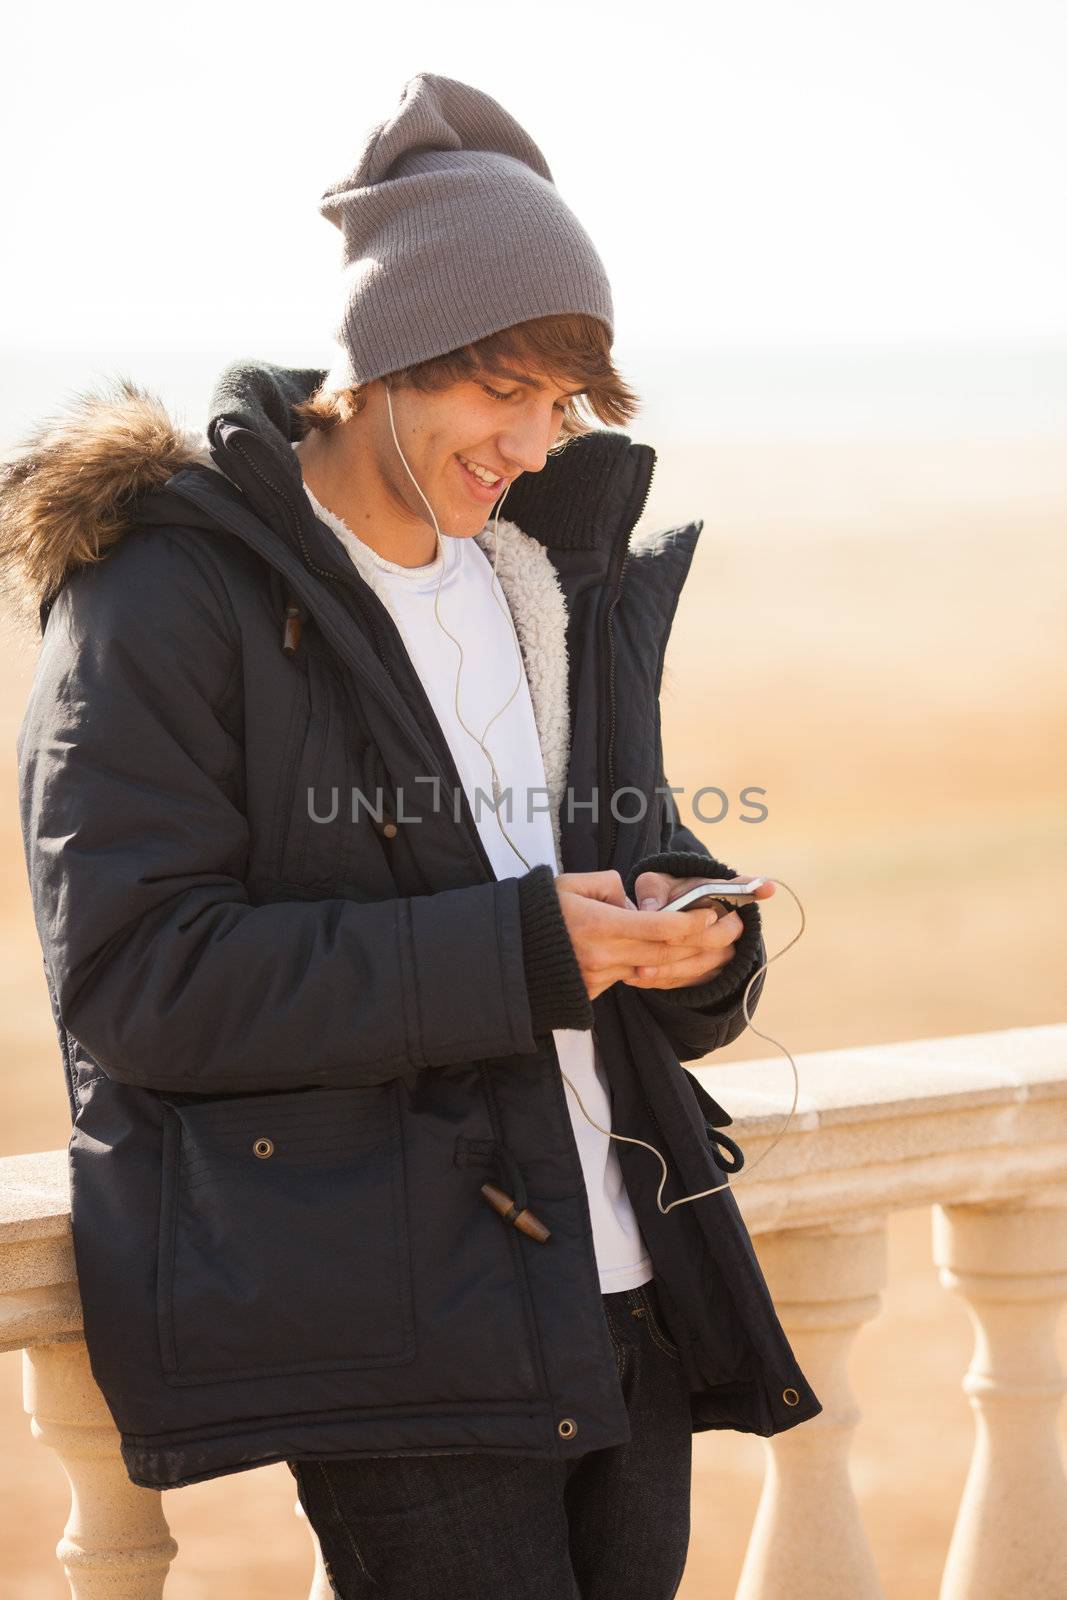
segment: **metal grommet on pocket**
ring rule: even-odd
[[[273,1141],[266,1137],[256,1138],[252,1146],[253,1155],[261,1159],[265,1159],[271,1156],[274,1151],[274,1146]]]
[[[564,1439],[570,1439],[576,1436],[578,1429],[577,1424],[574,1419],[567,1417],[560,1420],[557,1427],[557,1431],[560,1437]]]
[[[790,1387],[783,1390],[782,1397],[785,1403],[790,1406],[796,1406],[799,1402],[800,1397],[798,1391]]]

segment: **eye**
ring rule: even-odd
[[[499,391],[486,383],[482,383],[483,389],[494,398],[503,401],[512,399],[518,391],[514,390],[507,393]],[[567,406],[567,402],[557,402],[553,408],[562,413],[566,412]]]

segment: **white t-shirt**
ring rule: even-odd
[[[499,819],[531,867],[545,863],[560,872],[546,797],[544,768],[526,675],[499,582],[494,589],[492,563],[472,538],[443,537],[436,559],[420,567],[405,567],[381,557],[306,491],[318,519],[330,528],[393,617],[450,747],[481,839],[498,879],[523,875],[528,869],[503,836],[493,807],[491,770],[482,750],[457,719],[455,705],[459,650],[434,619],[435,592],[441,579],[438,610],[445,627],[460,639],[464,650],[459,696],[460,717],[490,748],[504,789]],[[624,1186],[615,1144],[586,1120],[567,1084],[563,1085],[585,1178],[601,1293],[613,1293],[647,1282],[652,1276],[651,1259]],[[557,1028],[552,1034],[561,1068],[573,1082],[591,1116],[604,1127],[611,1127],[611,1091],[590,1031]],[[516,695],[502,715],[494,716],[518,682]]]

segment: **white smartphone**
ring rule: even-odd
[[[709,904],[715,900],[728,900],[732,906],[751,903],[755,898],[754,891],[766,881],[763,877],[753,877],[748,879],[728,880],[712,880],[695,886],[663,907],[663,912],[675,912]]]

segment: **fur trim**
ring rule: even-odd
[[[36,630],[39,605],[52,596],[70,571],[101,559],[128,528],[130,502],[164,484],[193,454],[191,434],[176,425],[158,399],[125,379],[117,379],[109,392],[81,394],[66,414],[43,422],[0,469],[0,583],[14,606]]]
[[[564,795],[569,764],[571,736],[569,696],[569,671],[566,638],[568,615],[566,598],[545,546],[511,522],[501,519],[497,577],[510,609],[524,659],[530,695],[542,753],[558,864],[563,858],[558,814]],[[494,541],[490,526],[474,537],[489,561],[493,561]]]

